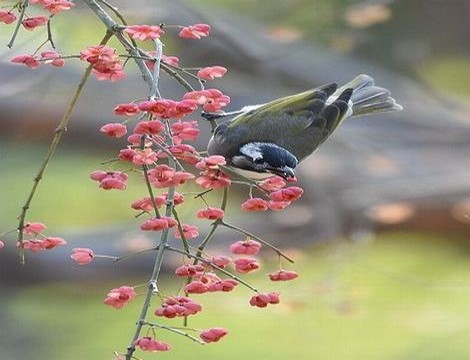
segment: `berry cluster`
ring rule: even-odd
[[[157,238],[155,247],[147,250],[155,253],[155,271],[149,280],[142,311],[135,334],[125,354],[116,353],[116,359],[131,359],[136,348],[149,352],[168,351],[172,346],[157,339],[155,330],[164,329],[178,333],[204,344],[217,342],[229,332],[220,326],[204,330],[178,328],[160,324],[158,318],[185,318],[201,313],[203,306],[192,297],[198,294],[218,292],[225,293],[233,291],[241,284],[255,293],[247,302],[252,306],[262,308],[280,302],[279,292],[260,292],[241,277],[246,274],[258,271],[262,268],[262,261],[256,257],[263,248],[274,251],[281,258],[293,261],[279,249],[258,237],[227,221],[228,188],[235,184],[248,187],[249,198],[241,204],[241,209],[248,212],[281,211],[302,196],[303,190],[297,186],[286,187],[287,183],[280,177],[274,176],[263,181],[256,181],[235,173],[227,166],[225,157],[216,155],[206,156],[189,143],[195,141],[201,132],[197,116],[198,111],[220,113],[230,102],[230,97],[215,88],[206,88],[205,83],[223,77],[228,69],[218,65],[195,68],[180,67],[180,60],[177,56],[163,54],[162,38],[174,28],[181,39],[199,39],[209,36],[212,26],[205,24],[183,25],[110,25],[107,17],[108,29],[122,44],[128,54],[120,54],[118,49],[106,45],[106,36],[101,44],[88,46],[76,55],[63,56],[56,51],[49,30],[47,40],[33,53],[14,56],[10,62],[36,69],[45,63],[61,68],[68,59],[78,59],[88,64],[88,70],[97,80],[116,82],[126,77],[125,67],[131,58],[136,62],[150,90],[149,97],[115,105],[112,113],[121,119],[101,125],[99,131],[110,138],[126,138],[126,144],[116,152],[114,160],[106,162],[107,168],[94,171],[89,176],[102,190],[127,190],[130,176],[141,178],[144,194],[129,205],[136,211],[140,229]],[[30,5],[42,7],[50,15],[29,17],[23,8],[17,4],[7,11],[0,11],[0,22],[11,25],[20,17],[22,25],[28,32],[50,26],[52,16],[75,6],[73,2],[62,0],[29,0]],[[45,236],[41,233],[47,228],[43,223],[27,222],[23,224],[20,219],[18,248],[36,252],[67,244],[62,238]],[[175,276],[182,281],[181,294],[164,294],[158,283],[164,255],[168,250],[182,255],[182,262],[174,271]],[[104,304],[120,310],[137,298],[137,287],[124,285],[110,290],[105,297]],[[204,205],[194,213],[193,219],[210,220],[210,229],[204,237],[195,224],[181,222],[179,208],[187,203],[189,195]],[[228,246],[225,253],[210,253],[208,246],[214,240],[219,227],[226,227],[244,236]],[[186,89],[178,99],[162,98],[159,88],[160,69],[176,80]],[[120,260],[119,256],[101,255],[88,248],[73,248],[71,257],[78,265],[87,265],[99,258],[110,258]],[[279,268],[267,276],[272,281],[288,281],[298,277],[296,272],[283,269],[279,260]],[[144,51],[137,45],[137,41],[155,43],[155,51]],[[221,196],[220,205],[210,204],[206,195],[210,192]],[[150,321],[146,310],[152,306],[156,321]],[[98,1],[86,0],[91,9],[99,8]],[[174,246],[168,240],[171,234],[178,245]],[[198,339],[186,331],[198,331]],[[53,49],[39,50],[49,43]],[[148,330],[146,336],[141,335],[144,326]],[[100,18],[106,11],[102,9],[97,14]],[[26,218],[26,206],[21,218]],[[0,250],[5,245],[0,240]],[[124,166],[127,170],[117,170]]]

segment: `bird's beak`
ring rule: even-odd
[[[286,165],[283,169],[284,173],[285,173],[286,177],[287,180],[291,178],[295,178],[295,174],[293,169],[287,166]]]
[[[279,168],[273,169],[269,169],[270,171],[271,172],[289,181],[291,179],[295,178],[295,174],[293,169],[287,166],[285,166],[281,169]]]

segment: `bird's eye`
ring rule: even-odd
[[[257,157],[259,158],[255,158],[254,161],[256,164],[263,164],[264,162],[263,158],[261,157]]]

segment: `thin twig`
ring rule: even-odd
[[[213,237],[218,226],[222,224],[222,219],[218,219],[212,223],[211,228],[206,236],[201,243],[198,248],[197,256],[200,257],[206,247],[210,242]],[[221,208],[224,212],[227,204],[228,194],[228,189],[226,186],[224,189],[222,201],[220,209]],[[194,265],[198,264],[197,263],[197,258],[194,262]]]
[[[190,84],[181,76],[175,71],[169,67],[166,63],[162,62],[161,66],[162,70],[163,70],[178,81],[187,91],[195,91],[195,88]]]
[[[218,227],[222,222],[222,219],[217,219],[212,223],[209,231],[206,236],[198,247],[196,255],[194,258],[193,265],[197,265],[199,260],[198,260],[202,255],[206,247],[210,242],[215,234]],[[223,195],[221,205],[220,207],[224,212],[226,207],[228,198],[228,189],[226,186],[223,191]],[[188,317],[184,317],[184,325],[187,326],[188,322]],[[191,281],[191,277],[187,277],[186,283],[187,285]]]
[[[213,191],[214,189],[212,188],[210,188],[206,190],[196,194],[194,197],[194,199],[196,199],[200,197],[202,198],[204,195],[208,193]]]
[[[127,26],[128,24],[124,17],[120,12],[118,8],[108,2],[109,1],[103,0],[97,0],[101,3],[110,9],[121,21],[124,26]],[[134,39],[131,38],[131,42],[133,43],[134,47],[137,47],[137,44]]]
[[[159,246],[155,246],[157,247],[154,247],[138,251],[130,252],[118,257],[113,256],[114,262],[118,262],[136,256],[150,252],[159,250]],[[179,253],[183,250],[176,249],[178,248],[171,247],[167,244],[165,247],[166,250],[173,251]]]
[[[13,46],[19,31],[19,29],[22,23],[23,19],[25,15],[26,9],[29,5],[29,0],[24,0],[22,3],[21,7],[21,11],[18,19],[12,36],[8,44],[6,45],[10,48],[14,47]]]
[[[224,269],[216,265],[210,261],[200,256],[169,246],[167,248],[172,251],[180,253],[196,260],[204,263],[211,266],[213,268],[231,278],[239,282],[251,290],[255,292],[258,292],[258,290],[250,284],[245,281],[239,277]]]
[[[143,163],[142,168],[146,185],[148,193],[149,193],[152,204],[153,205],[155,214],[157,218],[161,218],[155,198],[154,194],[150,181],[148,173],[148,166],[144,164]],[[142,151],[145,147],[146,135],[142,135],[141,140],[140,148]]]
[[[179,71],[190,77],[194,79],[194,80],[201,81],[201,80],[198,76],[194,74],[187,70],[200,70],[200,68],[192,68],[194,69],[188,68],[182,68],[178,66],[170,65],[172,64],[167,64],[169,67],[177,71]]]
[[[154,251],[158,250],[159,246],[157,246],[155,247],[138,251],[133,251],[119,257],[117,257],[114,259],[114,263],[130,258],[135,256],[140,255],[145,253]]]
[[[259,185],[257,181],[245,176],[232,168],[228,166],[222,165],[218,165],[223,171],[240,178],[247,182],[261,192],[266,196],[268,196],[268,193]]]
[[[53,49],[56,49],[55,44],[53,40],[51,26],[51,20],[53,16],[54,15],[51,15],[48,20],[47,23],[47,41],[49,41]]]
[[[59,59],[70,59],[74,58],[79,59],[80,57],[80,55],[62,55],[54,57],[41,59],[37,59],[37,61],[42,62],[54,60]],[[37,53],[37,51],[39,51],[42,46],[48,42],[48,40],[45,40],[35,51],[33,54]]]
[[[150,181],[148,173],[148,169],[147,165],[143,165],[142,167],[144,175],[145,182],[146,184],[147,190],[150,196],[152,204],[154,208],[155,216],[158,218],[162,217],[161,216],[157,205],[152,187]]]
[[[178,229],[180,233],[184,249],[189,253],[190,249],[189,244],[184,234],[184,232],[182,224],[180,220],[177,212],[175,208],[173,208],[173,215],[175,219],[177,222]]]
[[[145,322],[145,326],[146,325],[163,329],[173,332],[180,335],[188,338],[195,342],[196,342],[202,345],[205,345],[206,343],[199,339],[193,336],[188,333],[172,327],[161,324],[149,322]]]
[[[4,232],[0,233],[0,238],[4,236],[17,231],[17,228],[9,230],[8,230]]]
[[[164,63],[162,63],[161,68],[167,73],[180,83],[183,87],[185,87],[187,91],[195,91],[195,88],[171,67],[171,65]],[[211,126],[211,133],[214,133],[215,130],[218,125],[215,119],[207,119],[209,122]],[[204,83],[198,78],[200,87],[200,91],[204,89]]]
[[[155,58],[151,56],[147,55],[148,56],[138,56],[126,54],[120,54],[119,57],[126,58],[127,60],[132,59],[139,59],[145,61],[155,61]]]
[[[200,198],[206,206],[208,209],[210,206],[209,204],[204,197],[204,195],[213,190],[213,188],[211,188],[207,190],[198,194],[193,198],[196,199]]]
[[[292,263],[294,263],[294,260],[289,257],[285,254],[278,248],[269,243],[257,236],[249,232],[234,225],[224,222],[226,221],[221,221],[220,225],[224,226],[231,229],[241,233],[261,243],[274,251],[280,256]]]
[[[181,163],[179,161],[169,150],[155,140],[156,139],[150,138],[155,146],[157,147],[166,154],[173,159],[180,170],[185,171],[185,169]]]
[[[163,55],[163,45],[160,39],[156,38],[154,41],[156,50],[156,59],[154,64],[153,75],[153,85],[150,91],[150,99],[152,100],[156,98],[160,99],[161,95],[159,89],[160,70],[162,57]]]

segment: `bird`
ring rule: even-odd
[[[362,74],[340,88],[336,83],[331,83],[303,92],[273,100],[264,104],[246,106],[237,111],[224,113],[205,113],[201,114],[208,120],[233,118],[221,122],[216,126],[207,147],[207,155],[220,155],[224,157],[228,166],[235,168],[244,175],[254,179],[277,175],[288,181],[295,179],[295,169],[299,163],[310,155],[323,143],[328,139],[345,119],[369,114],[403,110],[402,106],[398,104],[387,89],[375,85],[374,79],[370,75]]]

